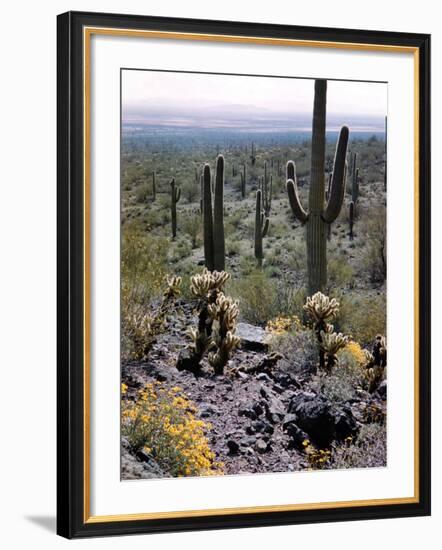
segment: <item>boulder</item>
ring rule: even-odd
[[[332,405],[327,399],[322,396],[306,392],[300,392],[291,399],[288,410],[294,417],[289,420],[307,434],[308,438],[320,448],[328,448],[333,440],[342,440],[350,436],[355,436],[359,429],[356,421],[350,408],[346,406],[340,406]]]
[[[138,451],[137,456],[139,455],[142,458],[138,458],[130,452],[130,446],[126,438],[122,438],[121,443],[121,476],[123,480],[142,479],[161,478],[166,476],[165,472],[160,467],[152,457],[143,451]]]
[[[241,340],[241,348],[256,351],[267,351],[268,347],[267,339],[268,335],[264,329],[247,323],[237,323],[236,330],[236,334]]]

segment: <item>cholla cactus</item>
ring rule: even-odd
[[[170,299],[178,297],[181,292],[180,286],[181,288],[182,279],[181,277],[173,276],[166,275],[165,280],[167,287],[163,293],[163,298]]]
[[[312,296],[307,298],[306,304],[304,306],[304,310],[310,315],[314,322],[313,327],[318,343],[319,351],[319,365],[321,369],[325,369],[329,371],[336,361],[330,358],[330,369],[327,364],[329,360],[328,354],[335,355],[330,347],[330,353],[325,347],[325,341],[329,347],[340,341],[339,335],[343,338],[347,338],[344,345],[348,342],[348,338],[344,337],[340,334],[336,335],[332,324],[326,322],[327,320],[335,318],[339,310],[339,302],[333,298],[332,299],[318,291]]]
[[[211,291],[216,290],[220,291],[230,277],[230,274],[224,271],[219,272],[217,271],[209,271],[206,267],[202,273],[196,275],[191,278],[191,284],[190,288],[195,297],[203,298],[208,296]]]
[[[378,387],[385,375],[385,369],[387,365],[387,353],[386,338],[378,333],[373,344],[373,353],[367,350],[364,351],[366,357],[365,370],[366,368],[365,375],[368,382],[368,389],[370,393],[373,393]]]
[[[331,299],[319,291],[312,296],[307,298],[306,304],[302,308],[314,319],[315,323],[322,322],[329,318],[332,319],[336,316],[339,310],[339,302],[333,298]]]
[[[347,345],[349,341],[349,337],[344,335],[341,333],[336,333],[331,331],[330,328],[333,325],[328,325],[328,332],[321,331],[321,344],[322,348],[325,353],[325,367],[327,372],[331,372],[332,368],[337,364],[337,353]]]
[[[224,368],[228,361],[231,351],[239,345],[240,339],[235,335],[236,327],[236,320],[239,314],[238,303],[220,293],[215,303],[208,305],[208,311],[213,323],[213,345],[217,348],[216,351],[209,354],[209,362],[213,367],[216,374],[223,374]]]
[[[238,304],[223,294],[222,289],[230,275],[224,271],[210,271],[205,268],[202,273],[191,277],[191,291],[195,297],[199,298],[198,311],[198,327],[189,329],[188,334],[192,341],[192,347],[180,355],[177,365],[178,370],[188,370],[196,374],[200,373],[200,363],[205,353],[214,348],[217,350],[209,355],[209,361],[217,374],[222,374],[231,352],[239,343],[239,339],[235,336],[236,320],[238,313]]]

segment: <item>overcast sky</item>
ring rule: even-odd
[[[213,127],[241,127],[247,125],[269,125],[274,120],[277,127],[294,124],[299,128],[310,128],[313,105],[314,81],[309,79],[232,76],[132,70],[123,70],[122,75],[122,100],[123,122],[185,126],[190,125]],[[329,129],[347,123],[362,129],[383,131],[384,117],[387,112],[387,85],[380,83],[328,81],[327,92],[327,125]]]

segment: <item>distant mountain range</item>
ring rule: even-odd
[[[311,113],[288,113],[274,110],[258,108],[252,105],[236,105],[209,107],[201,109],[184,106],[179,109],[162,105],[157,107],[153,106],[124,106],[122,112],[122,119],[123,125],[131,126],[135,125],[144,126],[211,129],[216,129],[254,131],[306,131],[311,130]],[[344,123],[355,131],[364,132],[384,132],[384,117],[353,114],[328,113],[327,118],[327,130],[338,130]]]

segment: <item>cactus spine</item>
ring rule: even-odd
[[[223,203],[224,187],[224,157],[218,154],[216,165],[216,171],[214,195],[214,206],[212,211],[212,191],[210,167],[207,163],[204,167],[203,178],[203,217],[204,239],[204,247],[205,265],[209,271],[223,271],[225,267],[225,250],[224,227],[224,207]]]
[[[172,233],[172,237],[174,240],[176,236],[177,226],[177,211],[176,206],[180,199],[181,191],[180,187],[176,186],[174,177],[170,182],[171,190],[171,211]]]
[[[345,162],[349,133],[347,125],[341,128],[336,148],[329,199],[324,205],[325,192],[324,175],[326,135],[326,102],[327,80],[315,80],[315,89],[313,114],[311,167],[308,214],[304,209],[301,204],[298,192],[294,162],[290,161],[287,164],[287,189],[290,204],[294,214],[298,220],[306,224],[306,230],[308,285],[309,294],[313,294],[323,289],[327,281],[326,242],[326,225],[335,221],[341,209],[344,196],[344,188]]]
[[[154,202],[156,199],[156,175],[154,170],[152,173],[152,201]]]
[[[263,244],[262,240],[267,234],[269,226],[269,219],[262,209],[262,193],[260,189],[258,189],[256,195],[255,225],[255,241],[254,245],[255,253],[255,257],[257,261],[258,266],[261,267],[263,259]]]

